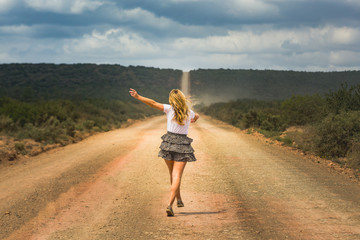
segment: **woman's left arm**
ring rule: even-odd
[[[149,98],[144,97],[139,95],[135,89],[130,88],[130,92],[129,90],[130,95],[136,99],[137,99],[149,106],[162,111],[164,110],[164,108],[163,104],[161,104]]]

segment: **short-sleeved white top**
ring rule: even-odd
[[[185,125],[179,125],[174,119],[173,121],[174,115],[174,110],[172,106],[168,104],[163,104],[164,108],[163,112],[164,111],[166,113],[167,117],[167,131],[174,133],[181,134],[188,134],[189,124],[190,126],[190,121],[195,117],[195,113],[190,109],[190,113],[188,119],[187,117]]]

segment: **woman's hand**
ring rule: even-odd
[[[163,108],[163,104],[158,103],[155,101],[149,98],[144,97],[139,95],[135,89],[130,88],[130,90],[129,92],[131,96],[135,98],[149,106],[159,110],[163,111],[164,107]]]
[[[199,114],[195,113],[195,116],[192,120],[191,118],[191,123],[195,123],[198,119],[199,118]]]
[[[131,96],[137,99],[139,96],[136,90],[131,88],[130,87],[130,91],[129,92]]]

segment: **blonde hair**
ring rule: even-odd
[[[169,96],[169,102],[170,104],[173,108],[175,113],[173,119],[180,125],[185,125],[185,120],[188,118],[189,114],[189,108],[187,104],[188,101],[183,93],[178,89],[174,89],[170,91]]]

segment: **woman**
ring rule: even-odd
[[[151,99],[139,95],[134,89],[130,88],[130,95],[151,107],[165,112],[167,116],[167,133],[161,137],[163,141],[160,146],[160,150],[158,156],[164,158],[170,173],[171,191],[168,206],[166,210],[167,216],[175,216],[172,207],[176,197],[177,201],[177,207],[184,207],[184,204],[181,199],[180,190],[181,179],[185,166],[187,162],[196,161],[193,148],[191,146],[192,139],[187,136],[190,122],[195,123],[199,117],[199,115],[191,110],[187,104],[187,100],[184,94],[179,89],[173,89],[169,95],[169,104],[161,104]]]

